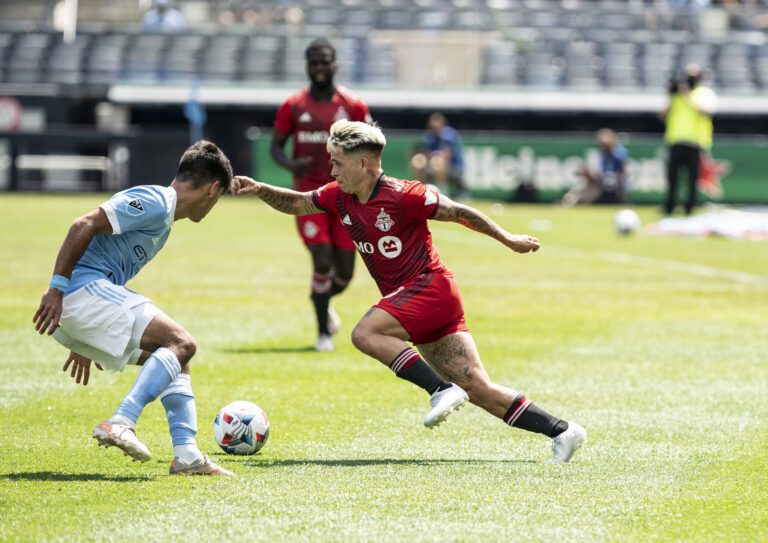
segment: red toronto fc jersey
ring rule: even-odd
[[[438,208],[439,196],[419,182],[396,179],[382,175],[379,179],[369,201],[363,205],[355,196],[343,192],[335,181],[320,188],[313,193],[314,204],[319,208],[338,217],[347,230],[371,275],[383,295],[391,294],[426,271],[448,271],[432,243],[431,234],[427,225],[427,219],[433,217]]]
[[[338,120],[347,119],[353,121],[372,122],[368,108],[362,100],[343,86],[337,86],[331,101],[321,102],[313,98],[308,87],[289,97],[278,109],[274,125],[276,131],[292,135],[293,143],[293,158],[308,157],[313,158],[303,178],[294,178],[294,187],[302,192],[316,189],[332,180],[330,161],[326,148],[326,143],[331,125]]]

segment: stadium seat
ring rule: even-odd
[[[367,43],[365,47],[363,67],[361,75],[361,82],[374,86],[395,86],[397,83],[397,56],[395,50],[389,45],[371,43]]]
[[[469,10],[457,11],[453,16],[451,26],[452,29],[460,30],[489,31],[493,27],[491,18],[487,13],[479,11]]]
[[[377,21],[376,27],[380,29],[397,30],[404,30],[416,28],[416,19],[414,11],[397,9],[384,9],[381,13]]]
[[[208,46],[202,51],[200,77],[204,80],[225,82],[234,81],[238,78],[243,58],[243,49],[247,40],[245,36],[220,34],[212,36]]]
[[[274,36],[255,36],[246,41],[242,55],[242,80],[249,81],[271,82],[281,80],[284,75],[280,68],[285,58],[285,39]]]
[[[0,82],[5,81],[6,76],[5,73],[8,62],[9,51],[13,48],[15,37],[15,33],[5,32],[0,33]]]
[[[6,81],[16,83],[39,83],[44,82],[44,75],[47,64],[49,49],[55,38],[60,39],[60,34],[52,32],[32,32],[19,35],[9,54],[6,75]]]
[[[519,71],[521,60],[518,54],[515,42],[502,42],[485,48],[482,55],[481,85],[515,85],[520,82]]]
[[[639,78],[637,68],[637,60],[638,48],[637,44],[629,42],[608,42],[602,44],[602,59],[604,63],[603,78],[606,86],[612,88],[636,88],[639,82]]]
[[[135,35],[130,45],[127,49],[122,75],[126,80],[157,81],[161,78],[165,50],[170,40],[170,36],[165,34],[157,34],[141,33]]]
[[[94,36],[89,49],[86,54],[84,80],[88,84],[108,84],[118,79],[121,72],[125,50],[129,40],[129,35],[120,33],[105,33]]]
[[[175,34],[170,36],[169,44],[162,61],[161,77],[169,81],[188,81],[197,79],[200,72],[200,68],[202,53],[208,42],[208,37],[198,34]]]
[[[66,43],[57,40],[54,44],[49,57],[47,81],[57,83],[77,85],[83,82],[84,57],[93,37],[86,34],[79,34],[72,43]]]

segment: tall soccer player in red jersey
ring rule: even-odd
[[[381,168],[381,155],[387,140],[378,127],[359,122],[339,121],[332,126],[327,144],[331,159],[333,176],[336,180],[314,191],[300,192],[277,188],[238,175],[231,186],[234,194],[254,194],[279,211],[301,216],[324,211],[345,226],[383,296],[362,318],[352,332],[352,342],[360,350],[391,368],[397,376],[418,385],[431,395],[431,408],[423,423],[428,427],[436,426],[468,399],[509,425],[552,437],[553,462],[567,462],[587,437],[585,430],[577,424],[557,418],[535,405],[523,393],[492,383],[482,364],[477,348],[465,322],[462,301],[455,278],[442,262],[432,242],[426,219],[456,222],[495,239],[515,252],[524,253],[538,250],[539,242],[536,238],[508,233],[479,211],[431,191],[420,182],[395,179],[385,175]],[[410,339],[421,354],[406,344]]]
[[[331,125],[341,119],[372,122],[366,104],[344,87],[333,84],[337,68],[336,53],[330,42],[324,39],[317,39],[310,43],[305,52],[307,73],[311,84],[289,98],[278,108],[270,151],[274,160],[293,174],[294,187],[301,192],[315,190],[332,180],[326,143]],[[340,323],[338,317],[329,304],[331,297],[343,291],[352,278],[355,258],[355,247],[343,226],[324,213],[296,217],[298,230],[312,257],[313,272],[311,294],[318,325],[318,338],[315,349],[319,351],[334,350],[331,335],[337,333]],[[293,158],[287,158],[284,146],[291,135],[293,139]]]

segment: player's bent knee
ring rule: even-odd
[[[197,344],[195,339],[192,335],[185,331],[180,333],[173,338],[172,345],[168,348],[172,350],[177,356],[181,365],[183,365],[190,361],[197,351]]]
[[[341,278],[337,278],[334,282],[335,286],[334,287],[335,293],[338,294],[346,290],[350,280],[348,279],[338,280]]]
[[[372,337],[371,330],[359,324],[352,330],[351,336],[351,340],[354,346],[359,350],[365,353],[369,353]]]

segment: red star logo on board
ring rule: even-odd
[[[730,164],[727,162],[717,161],[707,154],[702,154],[698,183],[698,188],[709,197],[712,199],[721,199],[723,196],[723,191],[720,179],[730,172]]]

